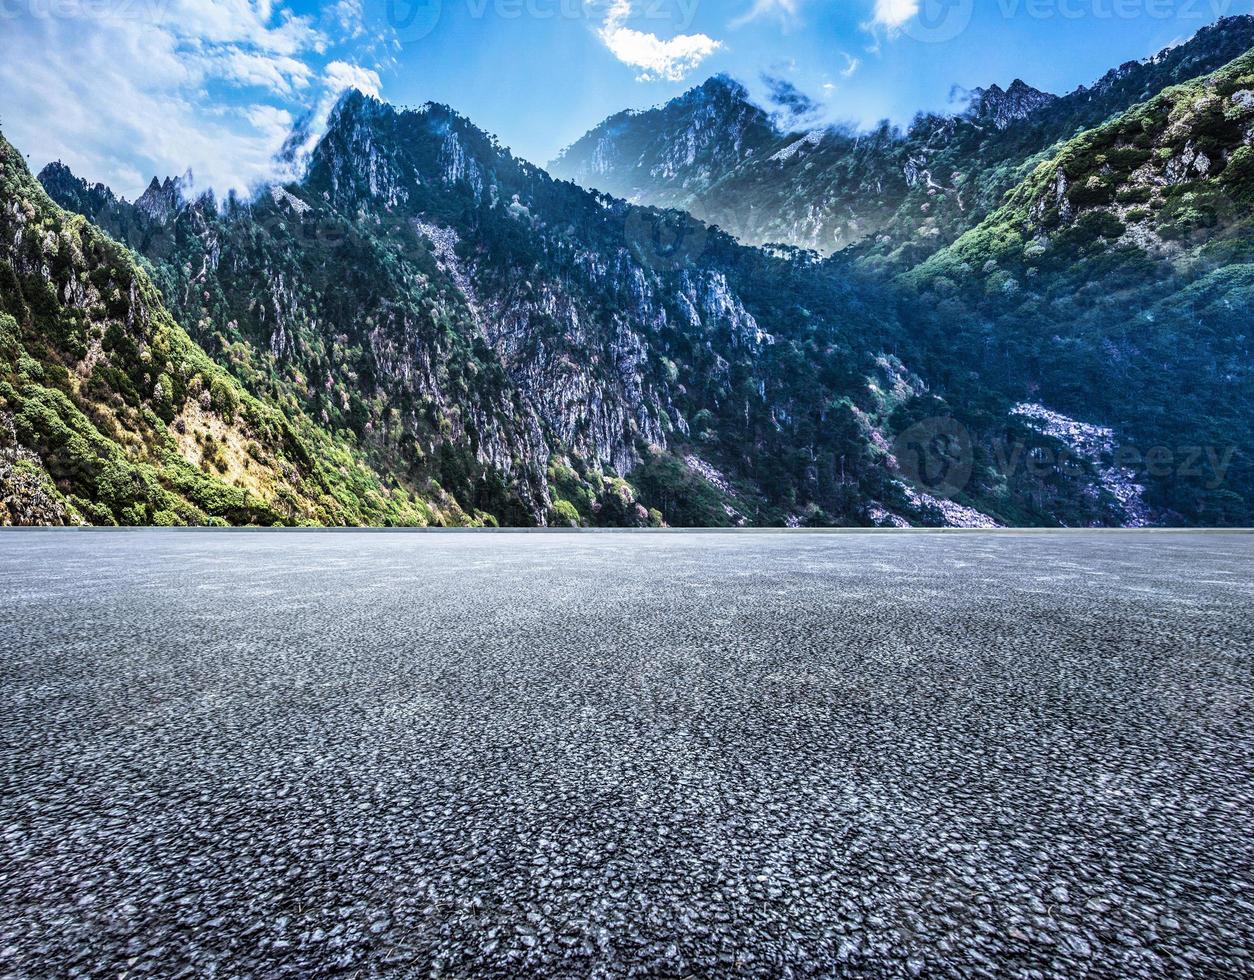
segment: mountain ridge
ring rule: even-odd
[[[1241,303],[1239,269],[1215,265],[1216,248],[1239,249],[1245,228],[1210,220],[1187,179],[1173,195],[1151,195],[1158,208],[1146,228],[1177,228],[1207,265],[1104,236],[1107,218],[1063,214],[1056,260],[1031,274],[1000,265],[999,235],[986,235],[936,275],[903,276],[949,248],[948,231],[913,253],[879,237],[826,259],[797,247],[752,248],[681,211],[639,206],[550,177],[445,105],[399,110],[356,92],[339,102],[303,176],[244,201],[183,196],[178,178],[156,181],[143,208],[50,164],[42,175],[48,190],[134,250],[174,316],[250,396],[310,425],[420,500],[443,502],[430,519],[519,524],[1101,524],[1244,519],[1247,498],[1229,486],[1117,465],[1113,455],[1162,431],[1177,439],[1235,440],[1248,407],[1242,394],[1231,412],[1215,409],[1233,356],[1208,319],[1183,315],[1184,296]],[[996,181],[1024,180],[1050,153],[1012,154],[1073,116],[1069,103],[1016,85],[979,93],[971,120],[931,119],[938,151],[902,165],[910,200],[897,205],[865,194],[849,221],[894,223],[912,199],[927,216],[951,204],[972,228],[985,219],[961,174],[944,173],[945,154],[969,137],[1012,156]],[[769,167],[787,171],[822,159],[881,160],[899,150],[897,133],[852,135],[820,131],[770,143]],[[688,141],[666,139],[661,165],[709,166],[743,90],[723,78],[701,87],[686,108],[710,124]],[[1201,157],[1240,172],[1239,134],[1200,116],[1187,118],[1172,151],[1196,177]],[[1122,276],[1111,297],[1127,295],[1166,316],[1166,325],[1135,339],[1102,299],[1064,308],[1052,284],[1074,289],[1082,273],[1092,289]],[[930,455],[967,467],[963,481],[944,492],[907,458],[920,435]],[[769,119],[750,111],[733,117],[742,161],[753,161]],[[1145,380],[1173,341],[1194,348],[1162,391]],[[1187,45],[1159,60],[1158,79],[1203,56]],[[1023,452],[1072,461],[1065,469],[1023,466]],[[1095,162],[1086,185],[1144,151]],[[1137,86],[1136,72],[1116,71],[1107,90]]]
[[[753,245],[786,244],[827,253],[858,245],[876,265],[909,266],[952,240],[990,209],[1020,176],[1012,169],[1021,161],[1170,85],[1217,68],[1254,46],[1254,17],[1242,14],[1203,27],[1187,41],[1112,69],[1092,84],[1055,98],[1023,84],[974,90],[968,107],[952,114],[919,113],[905,128],[883,124],[864,131],[833,125],[806,133],[774,132],[768,115],[745,98],[732,108],[723,127],[705,102],[703,116],[690,112],[696,88],[662,106],[626,117],[618,114],[615,128],[595,127],[549,164],[553,174],[642,203],[682,208]],[[690,137],[704,139],[705,158],[687,167],[662,166],[654,133],[666,134],[665,144],[681,144]],[[736,119],[757,113],[764,123],[753,130],[752,154],[741,153]],[[980,105],[987,98],[991,130],[983,129]],[[709,140],[724,131],[722,152]],[[780,157],[791,145],[803,150]]]
[[[295,402],[333,432],[346,427],[385,469],[417,455],[424,460],[407,478],[451,493],[467,513],[491,513],[508,521],[648,524],[873,523],[887,512],[920,523],[949,521],[935,500],[906,488],[888,448],[890,412],[927,387],[883,350],[900,343],[901,323],[880,288],[826,272],[804,257],[777,258],[745,247],[682,214],[637,208],[551,179],[444,106],[398,111],[356,93],[346,97],[312,157],[308,176],[245,205],[200,200],[167,222],[106,212],[150,264],[174,310],[259,398]],[[450,390],[441,370],[458,369],[457,350],[473,349],[473,382]],[[320,269],[344,270],[346,257],[372,271],[325,288]],[[520,424],[532,443],[521,452],[490,440]],[[440,322],[452,346],[438,357],[422,353]],[[1080,505],[1086,521],[1116,520],[1097,499]],[[475,495],[484,478],[501,480],[491,499]],[[414,395],[438,409],[427,423],[415,409]],[[466,482],[467,448],[482,475]],[[969,498],[959,516],[979,513],[978,493]],[[481,402],[487,389],[502,393],[494,409]],[[346,374],[365,381],[356,393],[343,386]],[[193,294],[181,269],[197,269]],[[883,316],[867,318],[867,304],[882,308]],[[284,293],[273,295],[279,268]]]

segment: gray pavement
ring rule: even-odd
[[[1173,534],[426,534],[170,532],[0,533],[0,975],[27,976],[693,976],[1212,976],[1254,972],[1254,536]]]

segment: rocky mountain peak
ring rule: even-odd
[[[356,126],[375,118],[396,113],[392,107],[372,96],[366,94],[355,88],[351,88],[344,91],[333,108],[328,119],[328,130]]]
[[[726,73],[719,73],[710,78],[700,86],[689,91],[688,96],[703,96],[707,98],[719,98],[743,101],[747,101],[749,97],[747,89],[739,82]]]
[[[135,202],[137,209],[154,221],[161,223],[166,221],[180,210],[186,202],[183,187],[191,185],[191,171],[181,178],[166,177],[163,182],[154,176],[145,191]]]
[[[38,178],[45,186],[51,183],[63,184],[68,182],[73,184],[86,186],[86,182],[75,176],[70,168],[59,160],[47,164],[40,172]]]
[[[37,179],[55,200],[73,203],[73,209],[83,213],[94,214],[107,207],[116,204],[116,197],[108,187],[100,183],[90,184],[85,180],[76,176],[66,164],[59,160],[48,164],[40,172]]]
[[[974,121],[990,123],[1000,130],[1005,129],[1014,122],[1025,118],[1044,106],[1056,101],[1057,96],[1041,91],[1016,78],[1006,90],[995,84],[985,88],[977,88],[971,91],[971,100],[965,115]]]

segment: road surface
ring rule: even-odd
[[[1170,534],[451,534],[148,531],[0,533],[0,975],[31,976],[673,976],[971,976],[1252,975],[1254,966],[1254,536]]]

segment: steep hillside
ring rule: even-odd
[[[861,493],[806,476],[812,453],[830,456],[849,439],[860,451],[865,435],[827,432],[823,423],[833,385],[861,387],[872,359],[859,348],[826,383],[829,398],[798,405],[799,390],[833,367],[798,355],[792,342],[777,339],[747,308],[739,290],[792,274],[790,263],[749,252],[686,218],[633,208],[559,182],[514,158],[466,121],[440,105],[404,113],[353,93],[340,104],[303,180],[249,203],[181,202],[171,209],[101,200],[59,168],[44,173],[49,187],[68,203],[83,201],[146,257],[171,306],[203,343],[261,398],[294,400],[323,425],[352,433],[379,463],[449,490],[470,510],[489,512],[508,522],[651,523],[783,522],[792,510],[813,506],[827,520],[860,521]],[[849,314],[847,294],[814,277],[810,290],[834,318]],[[771,313],[775,330],[803,316],[794,305]],[[803,363],[797,376],[777,369],[780,358]],[[735,472],[726,479],[702,477],[725,467]]]
[[[1117,420],[1144,454],[1151,499],[1167,504],[1190,523],[1241,523],[1249,520],[1254,473],[1249,453],[1249,424],[1254,412],[1249,324],[1254,304],[1254,51],[1199,79],[1173,87],[1067,142],[1032,171],[985,220],[905,277],[934,313],[930,328],[944,334],[954,357],[1011,385],[1016,378],[1023,395],[1047,389],[1055,407]]]
[[[1108,72],[1094,84],[1042,104],[1003,128],[957,125],[948,139],[935,139],[914,156],[918,166],[937,176],[935,182],[949,185],[950,191],[915,181],[891,222],[875,237],[860,244],[859,253],[867,266],[895,271],[918,263],[983,219],[1042,160],[1077,133],[1096,126],[1165,89],[1221,68],[1254,47],[1254,16],[1225,18],[1198,31],[1192,38],[1141,61],[1126,63]]]
[[[166,311],[158,292],[127,251],[83,218],[57,208],[30,174],[18,153],[0,136],[0,524],[415,523],[464,518],[452,501],[426,501],[394,484],[390,488],[351,451],[303,420],[257,401],[195,345]]]

